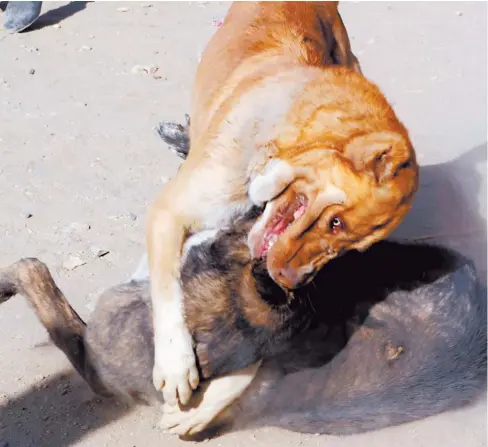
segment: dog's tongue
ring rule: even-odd
[[[262,239],[259,251],[260,257],[264,257],[277,240],[280,235],[284,233],[289,226],[296,220],[304,214],[306,206],[301,199],[296,201],[293,205],[288,207],[284,212],[278,213],[272,220]]]
[[[279,235],[283,233],[292,221],[288,222],[284,219],[280,221],[270,230],[270,234],[273,235]]]

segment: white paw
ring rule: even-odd
[[[161,421],[161,426],[163,429],[180,436],[196,434],[207,428],[212,421],[226,408],[240,396],[253,380],[260,366],[261,361],[226,376],[222,376],[205,383],[200,391],[201,400],[198,407],[183,411],[179,407],[175,408],[170,406],[165,403],[163,406],[163,415]]]
[[[162,390],[164,399],[168,404],[173,406],[177,404],[178,399],[184,405],[190,400],[193,390],[196,389],[199,383],[199,376],[194,355],[191,337],[182,320],[179,324],[172,324],[166,321],[163,327],[155,328],[155,362],[153,370],[153,382],[156,389]]]
[[[266,165],[262,173],[258,174],[251,182],[249,187],[248,194],[250,199],[255,205],[262,206],[262,205],[278,196],[281,192],[295,180],[295,173],[292,167],[285,161],[277,159],[271,159]]]
[[[165,431],[179,436],[194,435],[204,430],[212,421],[219,412],[207,407],[192,408],[186,411],[184,411],[177,407],[172,407],[164,403],[163,408],[163,415],[160,422],[160,427]]]

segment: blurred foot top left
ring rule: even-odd
[[[11,34],[20,32],[26,29],[34,23],[40,15],[42,5],[42,1],[9,1],[4,12],[4,21],[3,26],[6,31]]]

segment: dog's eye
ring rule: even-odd
[[[343,221],[337,216],[336,216],[332,218],[329,224],[329,228],[332,234],[336,234],[342,230],[343,230],[344,226]]]

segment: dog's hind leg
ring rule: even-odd
[[[46,265],[35,258],[24,258],[8,267],[0,270],[0,304],[17,294],[23,295],[33,307],[38,317],[46,329],[55,345],[64,352],[73,366],[85,380],[95,393],[104,396],[109,396],[113,394],[104,386],[95,370],[89,361],[84,338],[86,325],[69,303],[54,281]]]

